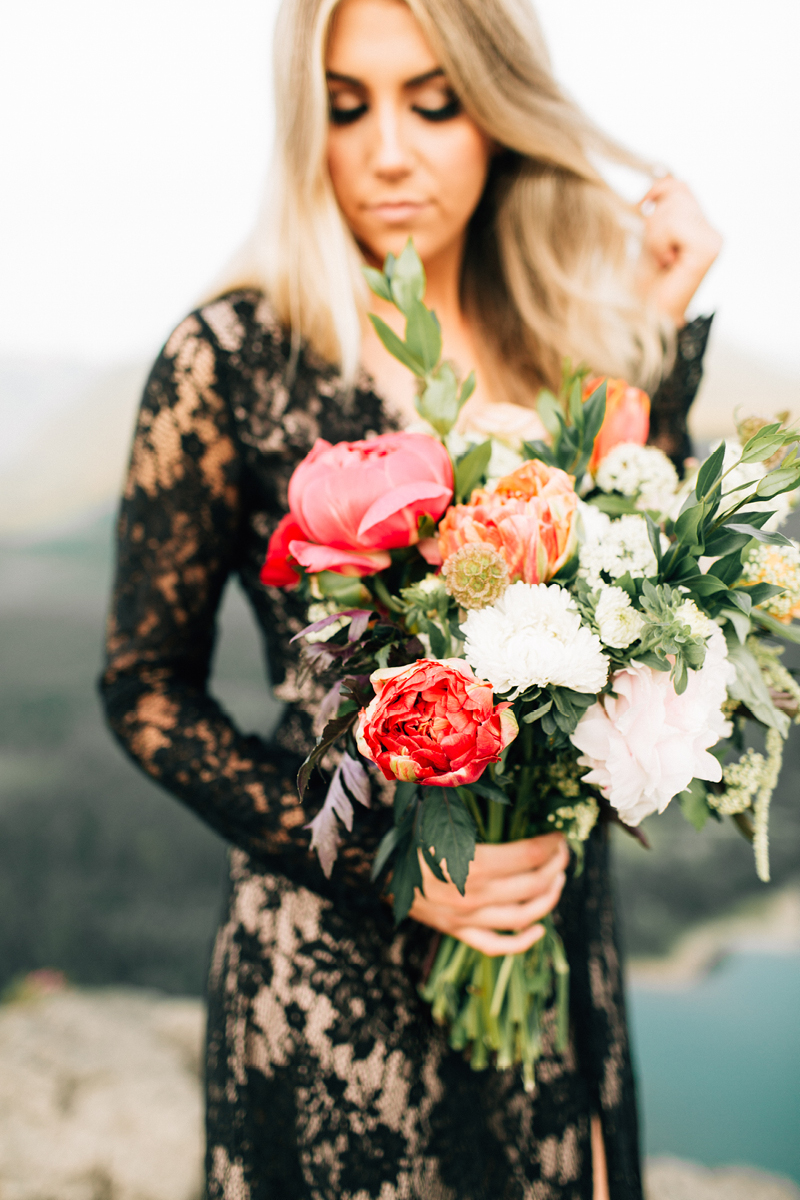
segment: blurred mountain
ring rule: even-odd
[[[135,415],[148,368],[141,364],[127,364],[104,370],[74,364],[46,362],[38,363],[0,363],[0,536],[30,536],[68,528],[88,514],[111,507],[120,491]]]
[[[127,459],[135,414],[147,372],[147,364],[133,363],[103,370],[78,363],[0,360],[0,536],[37,537],[69,528],[87,515],[109,510],[115,505]],[[785,408],[800,416],[800,377],[742,353],[735,347],[711,342],[706,373],[691,419],[692,434],[700,444],[734,431],[734,410],[768,416]]]
[[[735,432],[734,414],[738,408],[743,416],[754,414],[769,417],[783,410],[789,410],[793,416],[800,416],[800,372],[794,373],[742,352],[735,346],[714,341],[713,334],[705,362],[704,378],[690,417],[690,426],[693,438],[700,443]]]

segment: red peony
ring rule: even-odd
[[[296,561],[289,552],[289,546],[291,542],[303,536],[303,531],[290,513],[281,519],[271,537],[269,542],[267,556],[260,572],[260,580],[265,585],[285,588],[295,586],[300,578]]]
[[[468,665],[462,659],[420,660],[408,666],[375,671],[370,678],[377,695],[360,714],[356,740],[361,754],[378,765],[386,778],[432,786],[460,786],[476,782],[490,762],[497,762],[504,748],[516,738],[519,729],[509,701],[494,705],[492,686],[476,678]]]

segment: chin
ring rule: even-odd
[[[413,239],[415,247],[423,262],[436,253],[439,248],[438,242],[410,222],[403,222],[384,229],[379,233],[368,237],[357,236],[357,241],[365,256],[382,266],[388,253],[399,256],[407,243],[409,238]]]

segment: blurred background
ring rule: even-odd
[[[215,836],[126,762],[104,730],[94,691],[112,563],[113,516],[138,399],[148,367],[168,333],[207,288],[253,222],[273,137],[269,61],[276,0],[187,1],[30,0],[7,11],[0,57],[0,152],[6,182],[0,192],[0,984],[0,1195],[26,1200],[196,1198],[199,1125],[196,1074],[202,1012],[200,999],[222,894],[225,847]],[[800,9],[794,0],[603,0],[538,0],[537,5],[562,83],[610,134],[689,181],[726,244],[696,300],[695,312],[717,312],[693,432],[699,448],[732,429],[734,408],[769,416],[786,407],[800,417],[800,240],[797,235]],[[676,808],[646,827],[653,849],[616,839],[620,907],[632,961],[630,994],[648,1152],[715,1167],[738,1163],[800,1181],[800,743],[789,753],[772,811],[772,884],[758,884],[749,847],[728,823],[695,834]],[[246,729],[266,733],[277,711],[265,686],[260,647],[242,599],[233,585],[225,599],[212,689]],[[691,1197],[756,1195],[755,1176],[695,1173],[680,1193],[680,1167],[662,1158],[652,1167],[651,1194]],[[54,1166],[42,1166],[40,1133],[50,1120]],[[619,174],[617,184],[632,199],[646,189],[641,180]],[[146,1176],[136,1177],[135,1138],[149,1147]],[[763,1197],[798,1194],[778,1182]]]

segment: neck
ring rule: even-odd
[[[450,325],[461,325],[463,320],[460,296],[460,283],[464,246],[463,234],[457,241],[446,247],[433,257],[424,261],[427,280],[425,300],[426,305],[434,310],[442,323]]]

